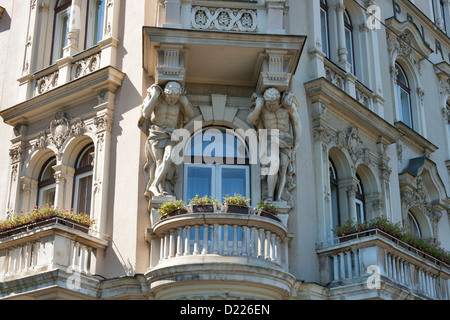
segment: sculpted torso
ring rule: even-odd
[[[156,107],[155,105],[154,111],[151,116],[152,123],[158,126],[164,126],[172,128],[176,128],[178,120],[180,111],[180,107],[178,104],[172,105],[167,104],[165,101],[161,101]]]
[[[262,121],[263,119],[265,129],[269,130],[273,129],[277,129],[283,132],[290,132],[290,122],[289,115],[288,111],[284,108],[280,107],[274,111],[274,112],[265,107],[262,112]]]

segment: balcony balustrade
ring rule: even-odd
[[[282,297],[288,295],[295,280],[288,272],[288,247],[290,239],[286,227],[282,222],[252,214],[201,213],[203,214],[187,214],[162,220],[156,223],[151,232],[152,243],[151,266],[146,275],[153,289],[158,290],[168,285],[167,279],[175,277],[179,283],[178,288],[182,288],[181,282],[189,281],[194,274],[201,280],[215,281],[220,280],[228,280],[232,283],[239,279],[243,283],[264,283],[269,290],[279,291]],[[259,272],[255,277],[255,270]]]
[[[0,239],[0,282],[5,283],[58,269],[63,270],[69,273],[77,272],[81,274],[89,276],[97,273],[99,258],[103,251],[107,247],[108,241],[87,233],[93,230],[85,230],[75,229],[66,221],[62,221],[58,218],[52,220],[44,225],[28,226],[21,228],[15,229],[13,234],[8,235]]]
[[[339,298],[339,292],[346,291],[350,299],[354,293],[353,298],[396,298],[409,296],[416,299],[449,300],[449,294],[450,266],[439,260],[390,236],[379,230],[371,230],[371,235],[360,237],[357,234],[355,239],[330,245],[322,246],[317,250],[322,267],[321,273],[323,285],[330,287],[331,297]],[[375,281],[379,281],[380,287],[373,287]]]

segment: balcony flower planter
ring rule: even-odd
[[[161,220],[167,219],[173,217],[181,215],[184,215],[188,213],[188,211],[187,210],[183,208],[179,208],[169,212],[161,216]]]
[[[246,206],[230,204],[225,203],[224,206],[224,212],[226,213],[245,214],[249,214],[250,210],[250,207]]]
[[[273,203],[269,202],[261,202],[258,206],[258,208],[257,215],[260,216],[269,218],[278,222],[282,221],[277,217],[278,213],[278,209]]]
[[[277,216],[273,214],[263,210],[259,210],[257,213],[258,216],[264,217],[274,220],[278,222],[282,222],[281,221]]]
[[[189,214],[190,213],[192,214],[197,213],[213,213],[217,212],[217,205],[215,204],[190,204],[188,207]]]
[[[78,230],[88,234],[89,230],[89,225],[83,224],[66,218],[58,217],[51,217],[51,218],[43,220],[38,221],[33,223],[28,223],[12,228],[0,233],[0,239],[2,239],[19,234],[27,232],[41,228],[47,226],[54,225],[58,224],[66,226],[75,230]]]
[[[224,200],[224,212],[227,213],[245,214],[249,214],[250,213],[250,209],[249,205],[251,200],[238,194],[235,194],[235,195],[231,197],[229,196],[225,197]]]
[[[186,204],[181,200],[175,200],[167,202],[166,202],[161,205],[157,212],[160,214],[162,220],[173,217],[187,214]]]
[[[211,197],[206,196],[202,197],[199,197],[199,195],[195,195],[197,196],[190,200],[190,203],[188,207],[188,212],[192,214],[195,213],[213,213],[217,212],[218,208],[218,204],[219,202],[215,199]]]

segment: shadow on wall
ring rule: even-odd
[[[11,18],[7,10],[5,8],[2,14],[1,10],[2,12],[3,7],[0,6],[0,33],[1,33],[10,29],[11,23]]]

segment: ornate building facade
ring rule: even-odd
[[[0,117],[0,154],[0,219],[5,220],[47,204],[89,215],[96,223],[86,232],[58,223],[23,229],[14,234],[3,232],[0,238],[0,299],[272,299],[277,300],[402,299],[449,300],[450,266],[447,261],[376,229],[343,242],[333,231],[339,226],[385,218],[435,247],[450,250],[450,117],[450,2],[446,0],[415,1],[399,0],[88,0],[4,0],[0,8]],[[226,213],[224,208],[163,218],[158,211],[164,203],[207,195],[220,200],[235,193],[250,199],[251,209],[266,201],[277,207],[278,217],[267,217],[256,213]],[[264,149],[271,160],[264,162]]]

